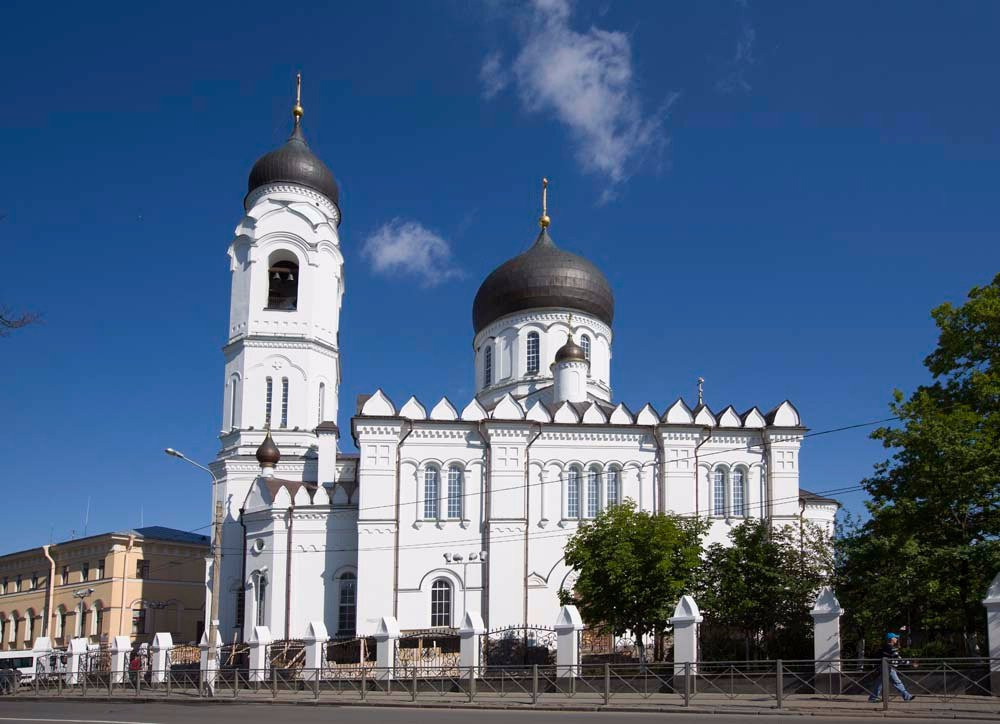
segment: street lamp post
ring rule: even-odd
[[[485,563],[487,558],[487,551],[475,551],[470,553],[466,556],[461,553],[444,553],[445,562],[450,565],[463,565],[462,579],[463,595],[463,619],[467,609],[467,569],[470,564],[475,563]]]
[[[213,472],[207,467],[190,459],[180,452],[172,448],[166,448],[164,453],[185,461],[209,473],[213,481],[213,499],[214,503],[212,547],[213,559],[211,612],[210,610],[208,659],[214,662],[218,656],[214,643],[218,634],[218,615],[220,587],[222,548],[221,544],[222,530],[223,506],[221,501],[217,499],[216,487],[219,482]]]

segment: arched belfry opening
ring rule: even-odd
[[[298,297],[299,267],[294,256],[279,253],[271,256],[268,267],[268,297],[267,308],[275,310],[297,310]]]

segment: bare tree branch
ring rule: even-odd
[[[0,337],[6,337],[14,330],[19,329],[39,321],[41,316],[36,313],[26,312],[16,316],[9,308],[0,306]]]

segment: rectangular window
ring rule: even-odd
[[[101,608],[96,608],[96,629],[95,633],[99,638],[104,632],[104,610]]]
[[[461,519],[462,515],[462,470],[456,466],[451,466],[448,472],[448,493],[447,516],[451,519]]]
[[[133,636],[144,634],[146,627],[146,611],[142,608],[132,610],[132,617],[131,632]]]
[[[430,467],[425,470],[423,511],[424,519],[432,520],[438,518],[439,490],[439,471],[435,468]]]
[[[90,566],[90,562],[84,562],[81,566],[81,580],[84,582],[89,581]]]
[[[289,402],[288,398],[289,394],[289,383],[288,378],[282,378],[282,396],[281,419],[281,428],[286,428],[288,425],[288,412]]]
[[[4,576],[2,580],[2,586],[0,586],[0,594],[6,594],[8,585],[8,577]],[[0,637],[0,644],[2,644],[2,637]]]
[[[105,559],[100,559],[97,564],[97,579],[101,580],[105,578]]]
[[[537,374],[539,370],[539,346],[540,340],[538,332],[530,332],[527,337],[527,353],[526,357],[527,367],[528,374]]]
[[[62,566],[60,575],[61,585],[65,585],[69,583],[69,566]]]
[[[607,472],[608,479],[607,484],[607,506],[611,507],[619,504],[620,492],[620,469],[614,468]]]
[[[745,516],[744,475],[742,470],[734,470],[731,475],[731,515],[735,517],[741,517]]]
[[[38,589],[39,585],[39,578],[37,572],[33,572],[31,579],[31,589],[33,590]]]
[[[136,579],[148,579],[150,576],[150,560],[138,560],[136,570]]]
[[[587,498],[586,502],[587,518],[593,518],[597,516],[600,508],[600,471],[592,469],[588,473]]]
[[[725,499],[726,477],[724,470],[719,469],[714,472],[713,485],[713,503],[712,507],[713,515],[718,516],[724,516],[726,508]]]
[[[567,483],[567,518],[579,518],[580,512],[580,502],[579,498],[580,490],[580,472],[576,469],[571,469],[568,474]]]
[[[484,359],[483,386],[484,388],[489,387],[493,380],[493,365],[492,340],[488,340],[487,345],[484,351]]]
[[[241,588],[236,594],[235,610],[237,627],[240,628],[243,626],[245,617],[245,598],[246,592],[245,588]]]
[[[265,426],[270,428],[271,418],[273,395],[273,382],[271,377],[266,377],[266,384],[265,407]]]
[[[354,634],[356,625],[356,581],[351,574],[345,574],[340,583],[340,595],[338,615],[338,634],[343,635],[347,635]]]
[[[451,585],[446,581],[439,579],[433,583],[431,594],[431,627],[446,627],[451,625]]]
[[[16,589],[15,587],[16,592],[21,592],[22,590],[22,575],[18,574],[16,578]]]

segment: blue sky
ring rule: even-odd
[[[790,397],[814,431],[882,418],[893,387],[909,389],[927,379],[921,363],[937,339],[928,310],[990,280],[1000,262],[1000,97],[993,91],[1000,66],[1000,5],[993,3],[540,2],[536,4],[451,2],[428,3],[240,4],[7,4],[0,34],[0,159],[0,246],[3,252],[0,304],[41,313],[45,322],[0,341],[0,439],[4,496],[1,550],[9,551],[81,534],[89,497],[89,533],[150,523],[192,529],[209,523],[207,475],[163,455],[165,445],[207,462],[218,450],[229,283],[226,254],[252,162],[287,137],[295,71],[304,73],[305,135],[341,183],[347,283],[342,322],[341,427],[347,430],[356,395],[382,387],[399,403],[412,393],[431,404],[445,394],[461,405],[473,395],[471,302],[488,271],[534,240],[540,176],[549,176],[553,238],[601,266],[617,294],[612,382],[616,397],[636,410],[649,400],[660,410],[680,394],[691,400],[701,374],[710,406],[769,407]],[[854,484],[884,455],[861,430],[816,437],[803,448],[802,486],[818,491]],[[395,230],[405,263],[389,266],[371,239]],[[861,496],[847,495],[847,508],[860,510]]]

